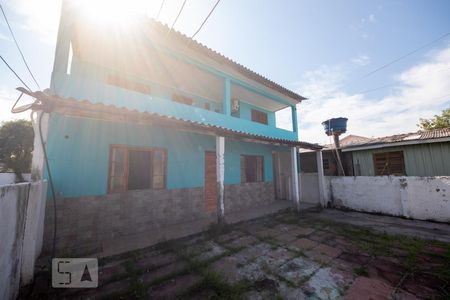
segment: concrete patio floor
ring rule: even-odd
[[[447,239],[450,225],[406,220],[365,214],[326,210],[322,212],[303,212],[299,215],[288,211],[247,222],[223,227],[215,226],[203,234],[100,260],[99,275],[99,287],[95,289],[76,290],[62,289],[57,290],[48,288],[49,275],[45,268],[37,274],[34,286],[22,290],[21,298],[26,299],[112,299],[336,299],[424,299],[437,298],[448,299],[450,295],[450,245]],[[434,241],[410,238],[415,231],[421,236],[445,241]],[[409,237],[387,234],[383,232],[408,233]],[[423,232],[431,231],[433,235],[423,236]]]

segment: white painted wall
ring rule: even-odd
[[[0,186],[0,295],[0,299],[15,299],[20,286],[29,283],[33,276],[35,260],[39,255],[42,247],[44,216],[46,192],[46,181],[41,181],[32,183],[24,183]]]
[[[13,173],[0,173],[0,185],[12,184],[16,183],[16,175]],[[23,176],[26,181],[30,181],[31,175],[29,174],[23,174]]]
[[[364,176],[357,176],[355,177],[326,177],[325,183],[326,187],[326,200],[334,207],[340,208],[344,207],[359,211],[379,213],[396,216],[402,216],[422,220],[432,220],[442,222],[450,222],[450,177],[407,177],[385,176],[368,177]]]

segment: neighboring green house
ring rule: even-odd
[[[408,176],[450,176],[450,128],[429,131],[403,134],[369,139],[358,144],[353,144],[342,148],[343,155],[351,153],[352,156],[354,175],[369,176],[395,175]]]
[[[297,166],[297,151],[299,147],[320,150],[320,146],[298,141],[296,105],[306,98],[281,86],[168,27],[150,19],[140,20],[125,32],[91,23],[78,13],[75,1],[64,1],[63,6],[50,88],[45,95],[38,93],[33,95],[49,107],[47,152],[58,201],[58,210],[65,220],[58,227],[58,248],[72,251],[83,246],[83,253],[92,251],[110,254],[168,239],[198,232],[217,220],[238,213],[267,206],[280,208],[291,206],[288,201],[280,202],[277,191],[290,186],[292,200],[299,202],[297,169],[293,167],[289,177],[279,176],[281,159],[287,159],[290,165]],[[292,131],[276,128],[276,112],[289,107],[292,113]],[[47,214],[46,226],[51,233],[52,214]],[[52,241],[48,235],[47,244]]]
[[[385,175],[418,176],[450,176],[450,128],[436,130],[395,135],[377,138],[370,138],[353,135],[348,135],[340,140],[341,150],[341,156],[346,177],[347,176],[381,176]],[[337,168],[336,151],[333,145],[325,145],[323,151],[323,162],[324,174],[327,176],[338,176]],[[305,173],[317,173],[317,168],[316,159],[314,153],[308,150],[300,152],[300,170]]]

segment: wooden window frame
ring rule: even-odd
[[[240,165],[241,179],[241,183],[251,183],[264,182],[265,180],[265,173],[264,160],[264,156],[262,155],[248,155],[242,154],[240,157],[240,161],[241,167]],[[246,166],[247,168],[246,162],[246,158],[248,157],[252,157],[256,158],[260,157],[261,159],[261,180],[249,181],[248,180],[246,174]],[[258,177],[256,173],[255,175],[256,179]],[[245,175],[242,174],[243,170],[245,173]],[[242,162],[244,162],[244,165],[242,165]],[[246,178],[245,179],[245,180],[242,179]]]
[[[265,112],[255,109],[251,109],[251,120],[254,122],[260,123],[261,124],[268,125],[268,116],[267,112]]]
[[[404,160],[404,152],[401,150],[397,151],[379,152],[377,152],[372,154],[373,163],[374,169],[374,175],[377,176],[406,176],[406,172]],[[401,161],[402,173],[396,172],[397,173],[393,173],[391,170],[391,162],[390,164],[391,157],[394,153],[396,154],[400,153],[401,155],[400,157]],[[386,163],[382,172],[380,174],[378,171],[377,160],[381,155],[385,156]],[[387,171],[386,173],[385,175],[385,171]]]
[[[168,158],[167,153],[167,149],[163,148],[155,147],[147,147],[131,146],[120,144],[111,144],[109,147],[108,167],[107,186],[107,193],[116,193],[125,192],[129,191],[128,187],[129,173],[129,151],[142,151],[151,152],[151,164],[153,167],[154,153],[156,151],[161,151],[164,153],[163,164],[164,168],[163,169],[163,188],[153,188],[153,174],[151,174],[151,180],[152,180],[150,189],[155,190],[162,190],[166,189],[167,185],[167,160]],[[124,176],[125,180],[124,187],[124,191],[111,190],[112,166],[113,162],[112,160],[113,148],[121,148],[126,151],[125,155],[124,166]]]

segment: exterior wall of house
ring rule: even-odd
[[[377,153],[395,151],[403,151],[406,174],[406,176],[446,176],[450,175],[450,142],[444,143],[435,143],[412,145],[397,147],[388,147],[380,149],[357,151],[352,152],[355,171],[356,175],[367,176],[374,176],[375,173],[373,161],[373,154]]]
[[[158,147],[167,149],[167,189],[204,187],[204,151],[215,151],[215,137],[171,129],[133,124],[126,124],[92,120],[83,118],[66,117],[56,114],[52,114],[50,121],[48,143],[48,157],[56,190],[58,197],[71,197],[101,195],[107,193],[107,184],[109,160],[109,145],[114,144],[121,144],[133,146]],[[272,158],[272,151],[288,151],[288,147],[279,147],[260,144],[225,139],[225,184],[240,184],[240,155],[264,155],[264,181],[269,183],[273,181]]]
[[[252,109],[256,109],[258,110],[266,113],[268,117],[268,126],[272,127],[276,127],[275,113],[273,112],[268,111],[259,107],[240,101],[240,118],[243,119],[250,121],[252,120],[251,115],[251,111]]]

